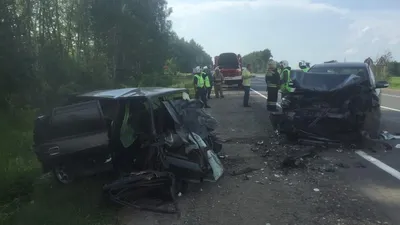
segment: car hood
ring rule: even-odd
[[[355,85],[357,85],[364,81],[361,77],[353,74],[342,74],[320,73],[299,73],[293,81],[296,91],[301,91],[324,92],[330,92],[334,91]]]

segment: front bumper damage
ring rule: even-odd
[[[364,130],[368,133],[372,133],[379,129],[379,125],[367,127],[367,120],[373,120],[379,123],[380,117],[379,100],[374,93],[374,90],[368,86],[367,81],[356,75],[336,74],[323,74],[305,73],[298,76],[294,82],[296,89],[294,92],[288,94],[282,99],[280,112],[275,112],[270,114],[270,120],[276,130],[293,140],[304,139],[322,142],[338,143],[343,142],[353,143],[362,140]],[[378,115],[378,117],[368,118],[371,115]]]

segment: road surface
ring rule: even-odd
[[[367,167],[363,170],[359,170],[353,169],[347,170],[343,177],[346,180],[359,190],[359,192],[376,202],[378,207],[389,217],[393,220],[394,224],[400,224],[400,152],[400,148],[395,148],[389,152],[377,151],[371,151],[363,150],[354,153],[354,157],[357,157],[365,161]],[[382,128],[392,133],[400,133],[400,92],[393,90],[384,90],[382,96],[381,102],[382,114]],[[257,75],[252,81],[253,96],[257,95],[264,98],[266,97],[266,87],[265,80],[263,75]],[[400,143],[400,140],[394,144]]]

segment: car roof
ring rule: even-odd
[[[168,94],[172,94],[181,92],[185,92],[188,90],[184,88],[177,88],[155,87],[141,87],[139,88],[123,88],[119,89],[101,90],[94,91],[82,94],[77,96],[78,97],[85,97],[109,99],[128,98],[148,98],[165,95]]]
[[[365,63],[361,62],[336,62],[332,63],[326,63],[316,64],[311,67],[318,68],[322,68],[326,67],[333,68],[338,67],[336,68],[345,67],[366,67],[367,65]]]
[[[303,70],[297,69],[292,69],[291,72],[303,72]]]

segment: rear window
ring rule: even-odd
[[[224,68],[237,69],[239,68],[239,62],[236,54],[234,53],[224,53],[220,55],[218,61],[218,65],[220,68]]]
[[[365,67],[331,67],[325,66],[327,67],[313,67],[307,72],[318,73],[323,73],[342,74],[352,74],[357,75],[364,78],[368,78],[368,73]]]

